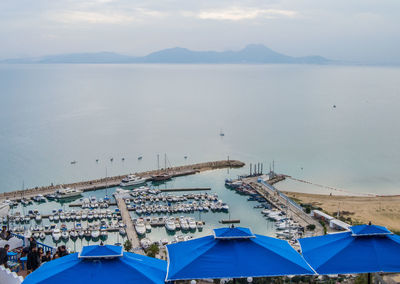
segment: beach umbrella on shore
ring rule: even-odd
[[[292,275],[311,275],[315,274],[311,267],[306,263],[302,256],[295,251],[286,241],[260,235],[255,235],[247,228],[235,227],[237,228],[225,228],[215,229],[213,235],[178,243],[167,245],[168,259],[168,270],[166,280],[210,279],[233,278],[262,277]]]
[[[132,253],[122,252],[122,247],[118,246],[104,245],[93,245],[84,247],[81,252],[62,257],[52,261],[44,263],[40,268],[28,275],[23,283],[29,284],[32,283],[66,283],[81,284],[94,283],[98,284],[107,283],[144,283],[142,284],[164,283],[167,267],[166,261]]]
[[[353,274],[364,273],[387,272],[400,272],[400,236],[392,234],[386,227],[371,225],[359,225],[350,227],[350,231],[339,233],[307,238],[299,239],[303,256],[318,274]]]

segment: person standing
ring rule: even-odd
[[[2,230],[0,233],[0,239],[4,239],[5,240],[7,236],[7,228],[8,227],[4,226],[3,225]]]
[[[40,256],[38,250],[36,246],[35,246],[30,249],[32,250],[28,253],[27,260],[27,267],[28,273],[31,272],[35,271],[40,265]]]
[[[33,236],[32,235],[29,239],[30,244],[29,247],[29,252],[31,251],[33,247],[37,247],[37,243]]]
[[[8,255],[7,254],[9,249],[9,245],[7,244],[3,247],[5,248],[0,248],[0,265],[4,265],[7,269],[8,266],[7,263],[8,259]]]

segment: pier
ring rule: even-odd
[[[314,219],[306,213],[303,210],[300,206],[278,190],[274,187],[273,187],[271,183],[275,183],[286,178],[283,176],[278,176],[274,177],[270,184],[270,180],[264,180],[263,176],[246,178],[241,180],[248,185],[266,199],[271,205],[280,210],[286,211],[289,216],[294,220],[304,227],[311,224],[315,225],[315,230],[312,232],[316,235],[323,235],[324,231],[322,225],[318,221]]]
[[[119,208],[123,223],[126,225],[126,230],[127,236],[129,240],[132,244],[132,248],[135,249],[135,253],[141,254],[145,254],[140,244],[139,238],[137,234],[130,215],[124,200],[123,198],[116,196],[115,197],[118,207]]]
[[[30,198],[40,194],[51,194],[61,187],[65,188],[69,187],[84,191],[83,192],[96,190],[111,187],[118,186],[123,178],[129,174],[122,175],[99,179],[67,184],[62,184],[32,188],[24,190],[20,190],[9,192],[0,193],[0,200],[8,199],[11,200],[18,200],[22,198]],[[203,171],[227,168],[239,168],[245,165],[243,162],[236,160],[224,160],[220,161],[216,161],[193,164],[182,166],[172,167],[164,169],[133,173],[141,177],[144,177],[150,180],[151,176],[162,173],[167,173],[173,177],[195,174]]]

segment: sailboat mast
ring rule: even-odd
[[[157,154],[157,160],[158,172],[160,169],[159,156],[159,154]]]
[[[165,172],[167,168],[167,156],[165,152],[164,159],[165,164],[164,162],[165,165],[164,168]]]
[[[106,168],[106,195],[108,195],[108,191],[107,182],[107,166]]]

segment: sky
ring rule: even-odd
[[[293,56],[321,55],[330,59],[369,63],[400,64],[400,0],[394,0],[257,0],[124,0],[0,0],[0,58],[26,57],[65,53],[111,51],[129,55],[142,56],[154,51],[177,46],[197,50],[238,50],[251,43],[263,44],[278,52]]]

